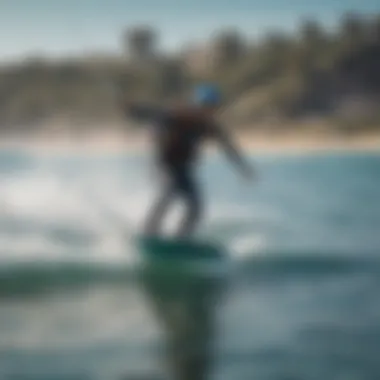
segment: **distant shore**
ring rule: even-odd
[[[34,136],[3,136],[0,140],[0,150],[13,149],[39,153],[66,153],[111,154],[149,152],[151,147],[148,134],[140,132],[128,133],[114,131],[108,132],[93,132],[80,136],[66,133],[33,135]],[[298,153],[342,151],[380,151],[380,132],[368,132],[344,137],[326,133],[306,132],[300,131],[284,133],[265,133],[253,131],[239,131],[234,134],[235,141],[246,151],[252,153]],[[213,151],[212,147],[208,150]]]

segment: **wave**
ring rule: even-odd
[[[284,277],[285,276],[299,277],[310,276],[323,276],[344,274],[379,273],[380,269],[380,259],[373,254],[361,256],[355,256],[341,252],[330,252],[322,251],[306,252],[276,251],[263,251],[246,259],[241,267],[241,271],[251,276],[255,275]]]
[[[39,262],[2,263],[0,267],[0,296],[4,296],[20,294],[24,295],[61,290],[76,289],[80,287],[104,285],[126,285],[137,279],[139,265],[123,262],[108,264],[101,262]],[[264,251],[257,255],[240,260],[231,260],[233,271],[240,279],[257,280],[263,279],[270,280],[290,279],[294,281],[301,279],[330,276],[369,274],[379,275],[380,271],[380,259],[369,256],[358,258],[336,253],[326,254],[326,252],[309,252],[302,255],[291,252],[274,252]]]
[[[124,264],[117,266],[105,265],[86,263],[47,263],[38,262],[34,263],[3,264],[0,268],[0,296],[14,295],[19,294],[23,295],[54,291],[81,287],[89,285],[100,284],[110,284],[125,283],[133,279],[134,270],[130,265]]]

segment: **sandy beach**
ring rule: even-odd
[[[81,136],[67,133],[43,134],[28,136],[3,136],[0,143],[0,149],[14,149],[44,154],[71,152],[94,154],[119,154],[125,152],[138,153],[150,150],[150,138],[146,131],[124,133],[118,131],[92,132]],[[288,153],[292,154],[314,152],[349,151],[380,151],[380,132],[364,133],[359,135],[339,136],[331,134],[301,131],[282,133],[270,133],[237,131],[234,135],[234,139],[246,152],[271,153]],[[214,151],[214,145],[209,145],[208,152]]]

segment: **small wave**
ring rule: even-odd
[[[35,263],[14,264],[4,265],[0,268],[0,296],[25,295],[53,291],[69,289],[103,283],[110,284],[124,283],[130,281],[133,277],[134,271],[132,266],[125,264],[114,266],[101,264],[79,263],[56,263],[39,262]]]
[[[293,279],[296,276],[300,277],[309,276],[321,276],[345,274],[379,273],[380,269],[380,260],[372,255],[368,255],[360,257],[334,252],[329,253],[325,252],[306,252],[302,253],[281,251],[263,251],[241,261],[241,271],[250,276],[269,276],[277,277],[292,276]]]
[[[1,264],[0,269],[0,296],[46,292],[57,290],[77,288],[83,286],[92,286],[102,284],[112,285],[125,284],[135,279],[138,273],[137,266],[125,263],[84,262],[44,262]],[[380,260],[372,257],[366,257],[358,258],[336,253],[328,255],[326,253],[310,252],[303,255],[290,252],[263,252],[258,255],[237,262],[237,273],[239,277],[255,280],[278,280],[290,277],[293,280],[329,276],[337,276],[343,274],[353,275],[365,273],[377,275],[380,271]]]

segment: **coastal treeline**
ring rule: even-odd
[[[254,39],[237,30],[227,29],[221,30],[200,45],[185,46],[179,51],[169,54],[160,50],[159,33],[147,26],[128,28],[121,38],[120,51],[114,54],[93,54],[80,57],[54,60],[36,56],[9,64],[3,64],[0,68],[0,127],[2,131],[22,131],[29,132],[48,129],[60,124],[69,128],[105,128],[122,119],[122,104],[129,99],[138,99],[161,103],[184,98],[192,85],[200,80],[218,82],[223,89],[226,99],[224,115],[233,125],[251,128],[264,128],[268,125],[288,126],[297,121],[315,120],[328,121],[334,130],[344,132],[360,131],[380,126],[380,14],[371,16],[348,12],[334,28],[328,28],[315,20],[303,20],[295,32],[272,31]]]

